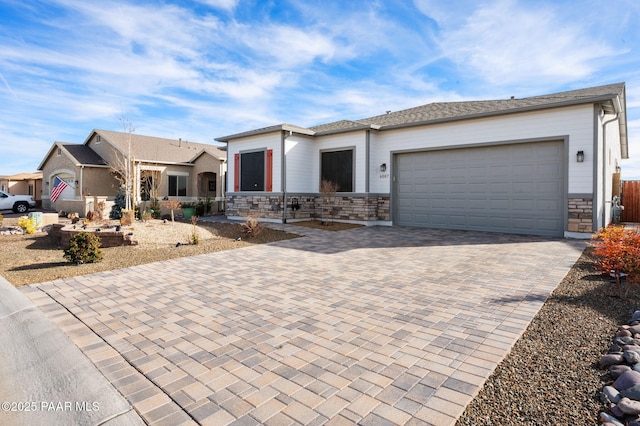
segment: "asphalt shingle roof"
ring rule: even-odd
[[[226,153],[214,145],[185,141],[140,135],[133,133],[128,133],[100,130],[95,130],[101,137],[119,149],[123,153],[128,153],[129,137],[131,137],[131,146],[132,154],[137,160],[148,161],[183,163],[188,163],[204,150],[216,157],[220,159],[226,159]]]
[[[90,148],[86,145],[82,145],[69,143],[61,144],[68,153],[76,160],[78,164],[87,165],[107,165],[107,162],[103,158]]]
[[[312,127],[310,129],[315,131],[317,135],[358,129],[356,125],[371,125],[383,129],[435,122],[450,121],[476,117],[498,115],[508,113],[570,105],[575,105],[611,99],[624,93],[624,83],[617,83],[608,85],[544,95],[518,99],[492,100],[453,102],[437,102],[399,111],[384,114],[355,121],[343,120]]]

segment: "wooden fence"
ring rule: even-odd
[[[635,180],[633,181],[623,181],[622,184],[621,205],[623,205],[624,209],[621,213],[621,222],[640,222],[640,181]]]

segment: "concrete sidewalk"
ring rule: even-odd
[[[457,419],[583,251],[584,242],[512,235],[391,227],[372,227],[342,231],[302,230],[306,237],[38,284],[20,288],[71,339],[150,424],[273,425],[355,424],[372,425],[417,424],[452,425]],[[279,225],[293,233],[299,227]]]
[[[131,406],[57,326],[51,323],[37,307],[2,277],[0,277],[0,358],[0,424],[5,425],[128,425],[143,425],[144,423]]]

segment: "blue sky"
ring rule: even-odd
[[[433,102],[523,97],[626,81],[631,159],[623,161],[623,179],[640,179],[640,1],[620,0],[606,5],[600,0],[556,0],[522,1],[511,0],[317,1],[202,0],[196,1],[105,0],[98,2],[82,0],[0,0],[0,175],[34,171],[54,141],[82,143],[93,128],[123,131],[119,118],[126,117],[140,134],[210,143],[217,137],[279,123],[309,126],[341,119],[357,119]]]

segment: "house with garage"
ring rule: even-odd
[[[97,202],[106,202],[107,212],[124,183],[129,182],[134,205],[140,205],[153,197],[159,199],[174,198],[183,202],[209,198],[217,209],[223,209],[224,180],[226,171],[226,153],[214,145],[103,130],[93,130],[82,144],[54,142],[39,166],[43,176],[43,209],[80,213],[84,215],[95,208]],[[57,185],[60,181],[64,182],[61,192]]]
[[[42,175],[39,171],[32,173],[22,173],[11,175],[6,175],[0,176],[0,190],[7,192],[11,194],[28,195],[32,196],[38,205],[41,205],[42,189]]]
[[[584,237],[611,222],[613,196],[618,195],[621,160],[628,157],[625,83],[619,83],[533,97],[461,102],[438,102],[358,120],[343,120],[307,128],[286,124],[277,125],[217,138],[226,143],[229,162],[226,201],[227,216],[240,218],[249,214],[259,216],[266,220],[288,222],[328,218],[371,225],[392,225],[487,231],[548,236]],[[337,189],[335,194],[320,191],[323,182],[333,182]]]

